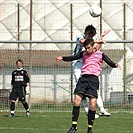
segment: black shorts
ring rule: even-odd
[[[93,97],[97,98],[98,96],[99,84],[99,80],[97,76],[93,75],[89,75],[85,74],[86,75],[82,75],[79,79],[75,89],[74,94],[83,94],[83,96],[88,97]]]
[[[13,87],[9,97],[9,100],[15,100],[15,102],[18,97],[19,99],[19,101],[23,101],[21,100],[25,101],[26,91],[26,87],[22,86],[18,87]]]

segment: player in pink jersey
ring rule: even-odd
[[[60,56],[55,59],[58,61],[71,61],[83,58],[83,64],[81,76],[79,79],[74,92],[74,102],[72,114],[72,125],[68,132],[66,133],[75,133],[77,130],[77,123],[79,115],[80,109],[80,104],[82,100],[84,97],[88,97],[89,99],[89,105],[90,107],[88,113],[88,126],[87,133],[92,133],[92,127],[94,122],[96,110],[96,103],[98,95],[99,84],[99,80],[98,77],[101,73],[102,69],[102,64],[103,60],[110,66],[114,68],[120,68],[120,65],[110,60],[109,57],[102,52],[98,50],[94,47],[94,40],[92,39],[86,39],[84,43],[84,46],[85,50],[80,53],[76,55],[65,57]]]
[[[84,33],[85,34],[80,34],[76,36],[76,46],[75,46],[73,55],[75,55],[79,53],[84,50],[83,44],[86,39],[91,39],[93,38],[94,40],[96,33],[96,29],[93,25],[90,25],[86,26]],[[80,59],[73,62],[73,69],[75,81],[77,83],[81,75],[81,68],[82,70],[83,61],[84,60]],[[106,116],[110,116],[111,115],[104,107],[101,95],[100,94],[100,89],[98,93],[97,104],[98,108],[100,112],[99,114],[102,115]],[[102,44],[104,43],[106,43],[102,40],[104,36],[108,34],[110,30],[106,30],[102,32],[99,39],[98,39],[96,44],[95,42],[95,46],[98,51],[100,49]],[[88,102],[88,98],[83,98],[81,103],[83,106],[86,114],[88,114],[89,107]],[[97,118],[100,116],[97,114],[95,114],[95,118]]]

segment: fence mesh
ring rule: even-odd
[[[75,82],[73,77],[72,64],[64,62],[56,63],[55,58],[60,55],[70,55],[75,47],[75,43],[63,43],[63,41],[70,40],[75,40],[77,34],[84,33],[84,29],[89,23],[95,26],[97,30],[97,36],[94,38],[99,38],[101,27],[102,24],[102,30],[109,29],[110,31],[109,35],[105,36],[104,40],[132,40],[132,27],[133,21],[132,17],[133,11],[133,3],[129,2],[125,3],[104,1],[102,4],[103,9],[102,12],[102,23],[100,23],[100,17],[96,18],[91,17],[88,11],[90,7],[95,2],[89,2],[86,0],[81,2],[64,3],[40,1],[33,2],[32,7],[32,13],[31,15],[30,3],[22,1],[20,3],[14,2],[4,2],[0,3],[0,40],[29,40],[32,38],[33,41],[51,41],[51,43],[29,43],[28,41],[24,43],[11,43],[1,42],[0,45],[0,84],[0,95],[1,109],[2,111],[9,110],[9,102],[8,98],[11,90],[11,72],[16,68],[15,63],[18,58],[21,58],[24,62],[24,68],[28,70],[31,78],[31,90],[29,94],[27,94],[27,100],[30,105],[32,111],[67,111],[71,110],[73,98],[72,93],[75,87]],[[133,107],[133,73],[132,69],[133,63],[132,51],[133,51],[132,43],[117,43],[108,43],[102,47],[103,51],[113,60],[117,62],[122,66],[122,70],[113,69],[104,64],[100,84],[100,91],[105,107],[113,111],[124,110],[130,111]],[[16,102],[16,110],[23,110],[19,102]],[[50,40],[60,40],[60,43],[53,42]]]
[[[28,70],[31,80],[31,84],[30,93],[27,94],[27,100],[30,106],[33,111],[68,111],[70,108],[73,100],[73,96],[72,94],[75,87],[75,82],[73,76],[72,66],[71,62],[62,62],[56,63],[56,57],[60,55],[66,56],[71,54],[71,50],[30,50],[19,50],[21,51],[16,50],[4,49],[0,51],[2,55],[1,80],[2,80],[1,85],[1,96],[2,110],[9,110],[9,94],[11,90],[11,74],[14,69],[16,69],[16,65],[15,63],[17,59],[21,57],[24,62],[24,68]],[[118,70],[117,68],[113,69],[109,67],[104,62],[103,65],[102,79],[100,83],[101,88],[100,89],[101,94],[105,107],[111,110],[131,110],[133,101],[132,96],[132,87],[131,85],[132,75],[127,75],[126,86],[126,90],[124,93],[123,82],[123,70]],[[121,65],[123,69],[123,58],[124,50],[123,49],[119,50],[103,50],[103,52],[109,56],[113,61],[117,62]],[[19,101],[15,104],[18,104],[17,109],[22,111],[22,105],[19,106]],[[128,58],[128,60],[132,61],[132,58]]]

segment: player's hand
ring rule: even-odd
[[[101,37],[103,37],[109,33],[110,31],[111,30],[106,30],[101,33]]]
[[[121,70],[121,68],[120,64],[115,64],[116,67]]]
[[[59,61],[57,62],[62,61],[63,57],[62,59],[62,56],[58,56],[60,57],[56,57],[56,61]]]
[[[26,93],[29,94],[30,93],[30,89],[28,85],[26,88]]]

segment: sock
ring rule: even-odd
[[[11,114],[14,114],[14,111],[11,111]]]
[[[73,106],[72,117],[72,127],[76,128],[77,127],[77,123],[80,109],[80,106]]]
[[[92,128],[94,122],[95,116],[96,111],[93,111],[89,109],[88,116],[88,128]]]
[[[29,112],[30,111],[29,108],[25,111]]]
[[[29,111],[29,107],[27,103],[27,102],[23,103],[22,103],[26,111]]]
[[[14,114],[15,106],[15,102],[11,102],[10,107],[11,114]]]

